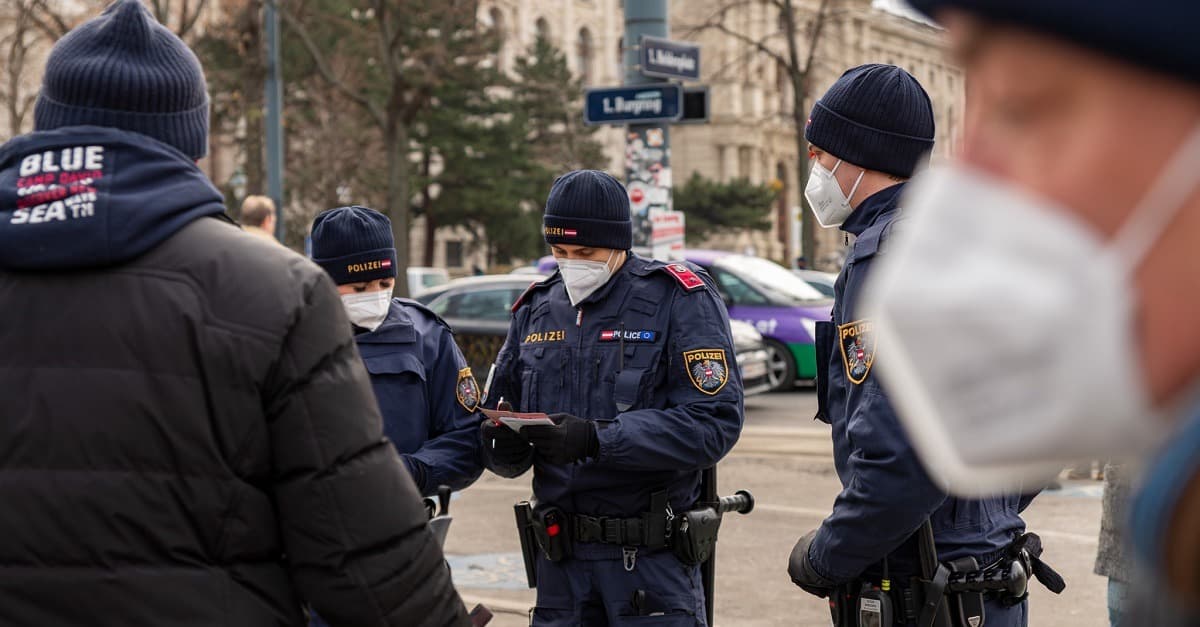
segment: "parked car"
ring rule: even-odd
[[[479,376],[485,376],[503,344],[511,318],[510,307],[532,282],[529,274],[510,274],[462,278],[422,292],[416,298],[444,319],[454,329],[456,339],[469,363]],[[769,389],[768,351],[761,334],[751,325],[731,320],[736,362],[742,375],[745,395],[755,394]],[[540,276],[534,276],[532,280],[541,280]]]
[[[721,251],[705,250],[684,250],[684,259],[707,270],[715,280],[732,318],[751,324],[764,338],[764,344],[768,357],[768,381],[770,390],[792,389],[797,381],[807,382],[815,379],[817,371],[814,340],[816,321],[830,319],[832,300],[789,270],[767,259]],[[551,273],[556,265],[552,255],[539,260],[538,268]]]
[[[826,297],[833,298],[835,293],[834,286],[837,278],[837,274],[807,269],[794,269],[791,271]]]
[[[406,276],[410,293],[418,293],[421,291],[447,283],[450,279],[448,273],[444,268],[424,267],[408,267]]]
[[[752,324],[763,336],[769,362],[768,381],[772,390],[792,389],[796,381],[815,380],[817,369],[814,340],[816,321],[830,320],[832,300],[787,269],[767,259],[712,250],[688,250],[683,254],[687,260],[706,269],[714,279],[729,309],[730,317]]]

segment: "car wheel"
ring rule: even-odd
[[[783,343],[770,339],[764,339],[764,347],[767,353],[767,381],[771,391],[791,390],[794,386],[796,370],[791,351]]]

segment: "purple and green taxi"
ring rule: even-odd
[[[815,379],[817,370],[814,341],[816,321],[830,319],[832,300],[787,269],[772,261],[763,258],[710,250],[686,250],[685,259],[707,270],[714,279],[729,309],[730,317],[751,324],[763,335],[768,357],[768,381],[772,389],[789,389],[797,380],[808,381]]]
[[[767,382],[772,390],[790,389],[797,381],[810,381],[816,378],[817,367],[814,342],[816,321],[830,319],[832,300],[789,270],[767,259],[721,251],[692,249],[685,251],[684,259],[707,270],[716,282],[732,318],[748,323],[762,334],[768,358]],[[556,265],[552,257],[543,257],[537,265],[538,270],[552,273]]]

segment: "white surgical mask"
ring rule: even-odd
[[[826,169],[815,157],[811,163],[810,175],[804,191],[807,200],[821,227],[831,228],[840,226],[853,211],[848,197],[843,193],[835,175],[843,161],[839,159],[832,170]],[[849,197],[853,197],[865,173],[864,169],[859,175],[850,192]]]
[[[1159,179],[1110,242],[1062,207],[960,166],[931,170],[914,182],[901,204],[910,217],[865,288],[863,315],[876,322],[878,371],[916,449],[933,478],[949,491],[966,495],[984,495],[1045,485],[1066,462],[1078,459],[1135,457],[1160,443],[1169,427],[1151,403],[1144,380],[1134,322],[1137,298],[1131,275],[1200,181],[1200,127],[1162,172]]]
[[[385,289],[380,291],[348,294],[342,295],[341,298],[350,320],[355,325],[373,331],[377,329],[386,318],[392,298],[392,289]]]
[[[611,278],[613,272],[609,264],[616,251],[614,249],[606,262],[564,259],[557,262],[572,306],[576,306],[602,286]]]

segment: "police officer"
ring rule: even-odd
[[[397,449],[423,496],[433,494],[441,484],[459,491],[474,482],[482,472],[476,429],[479,391],[472,373],[454,340],[451,330],[439,317],[415,301],[391,297],[396,275],[396,254],[390,220],[381,213],[365,207],[353,206],[325,210],[315,218],[312,228],[312,259],[334,279],[350,320],[384,420],[384,433]]]
[[[859,292],[875,261],[887,254],[889,234],[903,213],[899,200],[904,184],[934,145],[934,117],[929,97],[915,78],[896,66],[871,64],[853,68],[844,73],[813,107],[805,134],[810,144],[811,176],[804,192],[820,224],[856,236],[836,284],[831,322],[820,322],[817,330],[819,417],[832,426],[836,469],[843,485],[830,516],[795,545],[788,568],[794,582],[811,593],[825,597],[835,586],[848,585],[854,591],[865,581],[879,587],[884,576],[884,559],[897,600],[912,577],[921,575],[918,540],[913,535],[927,519],[931,522],[939,562],[973,556],[981,567],[999,559],[1006,548],[1025,527],[1018,513],[1030,500],[1014,495],[975,501],[946,496],[925,473],[872,369],[877,341],[871,322],[859,312]],[[990,627],[1026,625],[1025,602],[1009,607],[985,596],[986,624]],[[904,603],[897,603],[895,624],[906,625]]]
[[[633,255],[630,207],[625,187],[605,172],[582,170],[565,174],[554,183],[546,203],[543,231],[560,268],[553,276],[531,286],[517,302],[507,340],[499,355],[487,403],[503,400],[518,411],[551,413],[556,426],[525,427],[519,434],[485,420],[482,426],[485,465],[503,477],[518,477],[532,466],[538,510],[554,512],[563,526],[550,531],[569,536],[563,555],[553,562],[543,553],[537,557],[537,604],[531,619],[535,626],[626,624],[627,617],[658,615],[655,625],[704,626],[704,602],[698,566],[683,564],[666,545],[672,514],[692,507],[699,498],[701,470],[715,464],[735,445],[743,421],[743,397],[725,308],[708,276],[689,264],[654,261]]]

